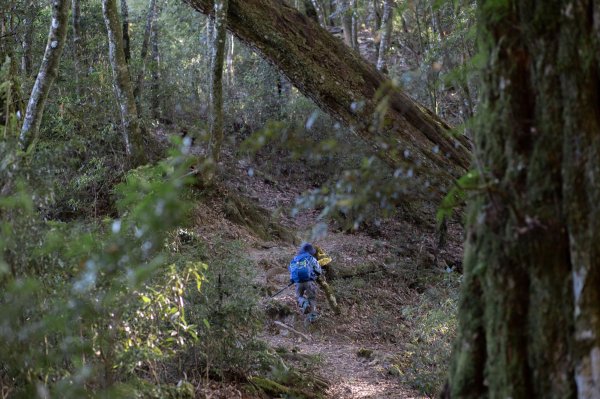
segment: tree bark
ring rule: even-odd
[[[152,59],[151,78],[151,105],[152,117],[156,120],[161,120],[160,105],[160,57],[158,40],[159,34],[157,23],[152,25],[152,31],[150,41],[151,41],[152,51],[151,55]]]
[[[304,10],[305,14],[310,18],[312,18],[315,22],[320,23],[321,19],[318,12],[313,3],[311,0],[303,0]]]
[[[79,100],[83,94],[81,85],[80,81],[81,75],[81,68],[80,64],[81,60],[81,29],[80,16],[81,18],[80,9],[80,0],[72,0],[72,17],[73,39],[73,51],[75,76],[76,93]]]
[[[48,39],[43,59],[34,85],[31,92],[19,138],[20,145],[22,149],[27,149],[34,141],[38,135],[46,100],[53,82],[57,75],[62,52],[66,40],[69,0],[53,0],[51,4],[52,10],[52,15]]]
[[[156,0],[150,0],[142,44],[140,55],[140,70],[139,70],[134,89],[134,96],[136,103],[136,107],[141,114],[141,101],[140,99],[143,88],[144,78],[146,66],[146,63],[152,30],[153,23],[156,17],[157,9]]]
[[[350,4],[351,7],[353,11],[352,13],[351,20],[352,30],[351,28],[352,34],[352,46],[355,50],[359,51],[358,33],[359,29],[358,15],[357,6],[357,0],[352,0]]]
[[[213,13],[214,19],[213,36],[211,46],[210,88],[209,97],[210,95],[209,104],[210,108],[209,117],[209,126],[210,132],[209,151],[215,164],[219,161],[223,137],[223,69],[225,53],[227,15],[228,11],[228,0],[216,0],[214,3],[214,9]]]
[[[102,0],[103,15],[107,30],[109,49],[109,56],[113,77],[113,84],[121,118],[122,128],[122,132],[126,153],[130,158],[132,166],[136,166],[144,163],[146,159],[143,147],[143,141],[129,73],[123,46],[123,37],[117,9],[116,0]]]
[[[33,70],[32,53],[32,47],[34,28],[34,19],[37,12],[37,6],[36,8],[32,0],[28,5],[27,15],[23,21],[24,29],[22,44],[22,50],[21,67],[22,71],[25,76],[31,76]]]
[[[120,0],[121,2],[122,33],[122,39],[125,62],[129,63],[131,56],[131,50],[129,30],[129,20],[128,7],[127,0]]]
[[[435,180],[434,175],[438,177],[437,185],[430,185],[436,190],[443,190],[443,186],[450,183],[454,177],[463,174],[470,162],[469,144],[464,136],[452,137],[446,124],[434,114],[405,95],[371,65],[320,26],[294,9],[274,0],[229,0],[228,27],[239,39],[255,48],[280,69],[301,92],[315,101],[321,108],[352,128],[376,154],[394,169],[405,170],[412,168],[415,176]],[[206,14],[210,13],[212,0],[185,0],[197,10]]]
[[[386,54],[391,40],[391,36],[393,31],[393,14],[394,0],[385,0],[383,13],[381,30],[380,35],[380,39],[378,49],[377,70],[382,71],[387,69],[386,64]]]
[[[226,63],[227,81],[229,86],[233,86],[235,81],[234,82],[235,74],[234,64],[235,46],[235,41],[233,35],[228,35],[227,40],[227,50]]]
[[[481,46],[487,55],[479,117],[474,133],[475,151],[483,190],[475,194],[468,211],[462,300],[459,310],[459,329],[446,396],[456,398],[563,398],[600,399],[600,246],[597,241],[600,236],[600,125],[600,70],[599,25],[600,3],[589,1],[556,0],[549,4],[531,0],[498,2],[489,0],[480,2],[479,13]]]
[[[327,18],[326,13],[323,6],[322,5],[319,0],[310,0],[316,12],[319,19],[319,21],[322,27],[326,27],[327,25]]]
[[[353,48],[352,31],[352,11],[349,0],[337,0],[337,9],[336,11],[340,18],[343,31],[344,41],[349,48]]]

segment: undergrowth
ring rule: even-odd
[[[403,352],[399,356],[397,367],[400,372],[400,380],[428,397],[437,397],[440,393],[446,380],[452,346],[456,333],[457,322],[456,317],[457,311],[460,276],[454,273],[443,274],[434,272],[423,275],[427,287],[414,303],[401,308],[402,317],[409,323],[409,338]]]

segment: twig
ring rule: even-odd
[[[274,325],[275,324],[296,334],[300,336],[308,341],[311,341],[310,337],[302,333],[287,325],[283,323],[278,321],[274,321]]]

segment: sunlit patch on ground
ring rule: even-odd
[[[384,380],[375,381],[363,379],[349,379],[337,383],[331,386],[327,393],[331,398],[350,399],[380,399],[389,398],[406,399],[421,398],[421,396],[416,396],[411,393],[403,391],[396,381]]]

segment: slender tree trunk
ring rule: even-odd
[[[600,399],[600,238],[600,69],[599,26],[600,4],[589,0],[544,2],[511,0],[504,2],[480,1],[479,13],[481,46],[487,55],[478,125],[474,132],[475,150],[478,160],[482,191],[475,194],[469,205],[462,300],[459,311],[459,330],[446,398],[561,398]]]
[[[352,128],[367,144],[370,149],[395,170],[412,167],[414,173],[431,179],[437,175],[435,189],[440,189],[451,181],[451,176],[462,175],[470,162],[469,144],[465,137],[451,137],[447,125],[430,111],[413,101],[398,89],[369,63],[311,20],[295,10],[276,1],[258,0],[229,0],[228,19],[228,28],[240,39],[258,50],[284,73],[292,84],[327,112]],[[209,13],[212,7],[211,0],[189,0],[190,4],[201,12]],[[384,98],[387,112],[382,115],[379,98]],[[375,123],[383,119],[383,125]],[[433,189],[430,179],[429,189]]]
[[[33,70],[32,53],[32,46],[34,30],[34,19],[37,13],[37,9],[35,6],[33,1],[29,1],[28,6],[27,14],[23,22],[23,31],[24,29],[22,44],[22,50],[21,67],[22,73],[26,76],[31,76]]]
[[[81,99],[83,95],[82,88],[80,81],[81,75],[81,35],[80,12],[80,0],[72,0],[72,16],[73,38],[73,46],[74,68],[75,72],[74,77],[75,79],[76,91],[78,99]]]
[[[358,32],[359,28],[358,23],[357,0],[351,0],[351,9],[353,10],[351,20],[352,30],[351,28],[352,36],[352,47],[357,50],[359,50],[358,36]]]
[[[17,114],[23,115],[25,109],[19,81],[18,77],[19,73],[19,67],[15,55],[15,50],[16,44],[13,38],[16,33],[14,21],[16,17],[14,11],[14,2],[0,7],[0,67],[3,73],[2,78],[2,84],[0,88],[0,125],[4,126],[3,133],[4,138],[8,133],[18,129],[13,118]]]
[[[303,0],[304,10],[305,14],[310,18],[312,18],[315,22],[320,23],[320,18],[316,8],[315,9],[314,5],[311,0]]]
[[[352,31],[352,10],[349,0],[338,0],[337,5],[337,12],[340,18],[343,31],[344,41],[348,47],[353,48]]]
[[[134,95],[138,111],[141,115],[141,94],[143,90],[144,79],[148,50],[153,23],[156,17],[157,7],[156,0],[150,0],[145,28],[141,50],[140,57],[140,69],[136,80],[136,84],[134,88]]]
[[[380,36],[380,40],[378,49],[377,68],[378,70],[383,71],[387,69],[386,64],[386,54],[391,40],[391,36],[393,31],[393,16],[394,0],[385,0],[382,20],[382,24]]]
[[[235,45],[235,41],[233,35],[227,35],[227,47],[226,68],[228,85],[233,87],[234,83],[234,79],[235,75],[234,70],[234,63]]]
[[[323,28],[327,26],[327,17],[324,9],[322,5],[319,0],[311,0],[311,2],[316,12],[319,19],[319,22]]]
[[[129,29],[129,17],[127,0],[120,0],[121,7],[122,29],[122,39],[125,62],[129,63],[131,56],[131,49]]]
[[[372,24],[371,29],[372,34],[375,39],[375,64],[378,58],[380,41],[381,37],[380,38],[381,32],[380,33],[382,17],[382,12],[380,4],[380,0],[373,0],[369,3],[371,4],[370,15],[370,19]]]
[[[143,146],[143,142],[140,125],[128,68],[125,58],[123,43],[123,37],[117,9],[116,0],[102,0],[103,14],[108,36],[109,52],[109,56],[113,77],[113,84],[121,118],[123,136],[126,154],[130,157],[132,166],[143,164],[146,160]]]
[[[228,6],[228,0],[216,0],[214,3],[214,20],[213,37],[211,51],[210,85],[209,102],[211,109],[209,115],[210,137],[209,145],[210,153],[215,164],[219,161],[223,137],[223,68],[225,52],[226,33],[226,29]]]
[[[161,120],[160,107],[160,58],[158,38],[159,33],[157,23],[152,25],[152,33],[150,38],[152,51],[151,55],[152,59],[151,78],[151,107],[152,115],[155,120]]]
[[[34,141],[38,135],[46,100],[51,87],[54,80],[57,75],[61,55],[66,39],[69,3],[69,0],[53,0],[51,4],[52,8],[52,15],[48,39],[43,59],[34,85],[28,103],[19,139],[22,149],[27,149]]]

